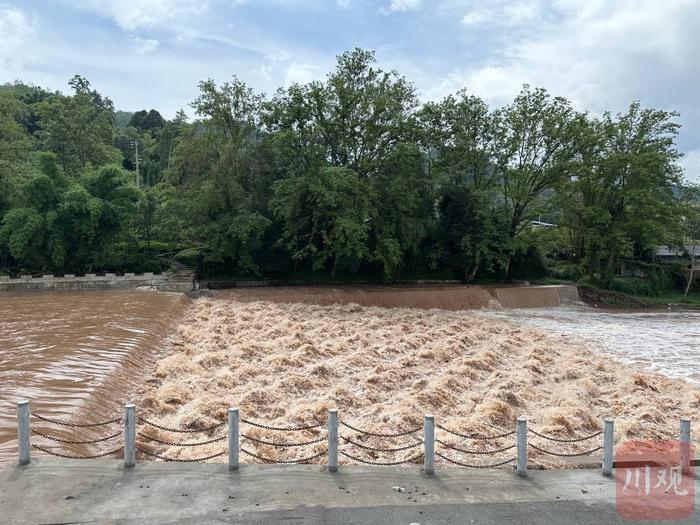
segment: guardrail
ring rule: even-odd
[[[277,427],[242,418],[238,408],[228,408],[228,419],[204,428],[175,428],[166,426],[137,415],[135,404],[124,405],[124,415],[96,423],[77,423],[67,422],[31,412],[28,401],[19,401],[17,407],[19,465],[31,464],[31,449],[51,455],[71,459],[95,459],[123,453],[124,467],[130,468],[136,465],[136,453],[165,461],[184,462],[199,462],[227,456],[229,470],[236,470],[240,467],[240,453],[266,463],[296,464],[313,462],[325,456],[328,470],[333,473],[339,469],[338,455],[359,463],[377,466],[416,464],[423,459],[423,472],[434,475],[436,457],[447,463],[466,468],[481,469],[495,468],[514,463],[519,476],[527,476],[529,448],[548,456],[564,458],[578,457],[591,459],[591,463],[600,463],[602,475],[611,476],[614,465],[614,419],[605,418],[602,431],[582,436],[562,437],[548,435],[529,428],[526,417],[518,417],[514,431],[499,430],[490,435],[462,433],[437,423],[433,415],[424,415],[424,426],[379,433],[365,430],[339,418],[337,410],[328,410],[327,423],[317,422],[294,427]],[[228,446],[215,453],[191,459],[175,458],[156,453],[137,445],[136,436],[155,444],[177,447],[197,447],[226,442]],[[65,440],[31,428],[31,418],[53,425],[77,429],[111,427],[105,435],[91,440]],[[70,455],[57,452],[31,441],[31,435],[61,444],[88,445],[114,441],[121,436],[123,444],[106,452],[94,455]],[[289,461],[276,460],[253,452],[242,445],[241,441],[279,448],[302,448],[327,443],[320,452],[316,450],[303,458]],[[318,436],[300,441],[281,441],[257,437],[241,430],[241,425],[266,431],[290,433],[305,431],[316,431]],[[388,462],[379,462],[350,453],[340,445],[345,443],[362,451],[386,453],[396,453],[416,449],[417,453],[407,458]],[[680,462],[684,470],[698,463],[689,457],[690,435],[690,420],[681,418],[679,440],[682,444]],[[209,438],[197,440],[166,440],[155,436],[149,428],[180,435],[210,434]],[[468,442],[490,442],[493,446],[485,450],[466,448],[455,442],[456,438]],[[375,446],[368,443],[378,440],[390,440],[411,437],[411,442],[393,446]],[[464,456],[495,456],[493,462],[467,462],[455,458],[455,453]],[[123,423],[123,431],[113,432],[113,425]],[[591,447],[594,443],[581,450],[582,446],[600,438],[599,445]],[[502,444],[503,440],[514,437],[514,441],[507,445]],[[565,450],[551,450],[552,446],[565,447]],[[592,455],[602,450],[602,459]],[[528,441],[528,436],[532,436],[533,443]],[[436,437],[436,428],[441,434]]]

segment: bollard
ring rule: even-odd
[[[17,422],[18,444],[18,461],[19,465],[28,465],[31,461],[30,428],[30,412],[29,401],[24,400],[17,403]]]
[[[328,411],[328,468],[329,472],[336,472],[338,469],[338,413],[336,409],[332,409]]]
[[[429,414],[424,416],[424,471],[426,475],[434,475],[435,453],[434,419],[434,416]]]
[[[517,463],[517,474],[525,478],[527,475],[528,454],[527,443],[527,419],[524,415],[517,418],[516,435]]]
[[[614,420],[611,418],[605,418],[604,423],[603,449],[602,472],[602,476],[612,476],[614,453]]]
[[[124,408],[124,468],[131,468],[135,466],[135,443],[136,419],[135,404],[127,404]]]
[[[240,422],[239,417],[239,408],[229,408],[228,413],[228,454],[229,470],[234,471],[239,469],[240,442],[239,425]]]
[[[690,473],[690,436],[691,432],[690,423],[690,419],[682,418],[680,421],[680,443],[681,457],[680,457],[682,472],[688,474]]]

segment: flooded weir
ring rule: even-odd
[[[16,400],[30,398],[32,410],[39,414],[62,420],[84,423],[99,422],[120,415],[123,407],[155,359],[169,333],[190,301],[186,296],[142,290],[125,291],[67,291],[8,293],[0,294],[0,465],[12,461],[16,454]],[[43,446],[63,454],[96,454],[115,447],[115,442],[89,446],[42,442]],[[74,441],[76,433],[69,429],[34,420],[32,428]],[[106,429],[82,429],[81,435],[87,440],[108,432],[113,433],[121,430],[118,424]]]

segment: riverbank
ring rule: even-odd
[[[700,310],[700,294],[692,293],[687,296],[680,292],[670,291],[650,297],[645,296],[631,295],[620,292],[587,286],[578,286],[578,293],[581,301],[591,306],[598,307],[632,309],[660,309],[681,310],[685,309]]]
[[[140,393],[142,413],[170,427],[201,428],[225,419],[228,406],[239,406],[243,417],[276,426],[297,426],[324,421],[329,408],[338,408],[342,419],[372,432],[391,432],[421,426],[423,414],[434,413],[438,421],[461,433],[493,434],[495,430],[512,430],[517,415],[526,414],[535,428],[557,436],[582,435],[599,431],[604,417],[615,417],[617,441],[632,438],[676,438],[679,417],[700,420],[700,389],[680,379],[673,379],[612,360],[571,339],[488,317],[477,312],[428,309],[365,307],[355,304],[327,306],[266,301],[243,302],[229,298],[205,298],[192,303],[174,337],[169,352],[161,358]],[[276,460],[294,460],[322,451],[323,443],[301,449],[278,449],[261,443],[246,443],[251,452]],[[374,461],[397,461],[412,458],[411,450],[396,453],[374,452],[348,444],[347,453]],[[194,452],[189,449],[141,444],[175,458],[202,456],[218,452],[217,444]],[[530,460],[535,464],[554,466],[533,451]],[[273,439],[263,432],[251,428],[248,434],[257,439]],[[473,448],[492,448],[502,443],[475,442]],[[299,440],[316,437],[311,430],[296,436]],[[167,441],[167,433],[152,435]],[[371,443],[358,438],[361,445]]]

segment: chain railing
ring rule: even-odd
[[[449,442],[438,438],[434,438],[435,443],[446,449],[463,455],[476,456],[489,456],[498,455],[516,448],[516,444],[483,450],[471,449],[463,448]],[[440,424],[435,424],[436,428],[453,438],[456,437],[469,441],[486,442],[495,442],[514,435],[516,431],[505,431],[490,435],[476,434],[467,434],[453,430]],[[481,469],[497,468],[511,463],[516,461],[517,457],[510,457],[505,459],[501,459],[491,463],[468,463],[435,451],[435,455],[444,461],[448,463],[466,468]]]
[[[124,467],[134,467],[137,452],[143,457],[175,462],[202,462],[228,456],[229,470],[239,469],[240,453],[263,463],[293,464],[319,462],[325,456],[329,471],[337,471],[339,455],[353,463],[377,466],[393,466],[418,463],[422,457],[424,473],[434,474],[436,457],[445,463],[465,468],[482,469],[498,468],[516,462],[517,473],[525,477],[528,467],[528,449],[552,458],[586,458],[592,463],[601,462],[603,474],[610,475],[613,467],[614,423],[612,419],[606,419],[602,430],[586,435],[561,436],[544,433],[528,427],[525,417],[518,418],[515,430],[496,429],[491,433],[482,434],[458,430],[436,423],[433,415],[425,415],[422,435],[417,435],[422,428],[412,426],[402,430],[378,429],[367,430],[358,424],[352,424],[340,419],[336,410],[329,410],[327,424],[312,422],[290,427],[275,426],[239,417],[239,409],[228,409],[228,420],[199,428],[175,428],[137,415],[135,405],[125,405],[124,417],[117,417],[97,423],[75,423],[34,413],[29,410],[29,402],[18,402],[18,443],[20,464],[31,463],[31,449],[53,456],[70,459],[95,459],[118,455],[123,452]],[[30,428],[32,418],[44,423],[71,429],[97,429],[123,422],[123,432],[113,432],[94,438],[72,438],[57,436],[46,430]],[[31,442],[31,436],[62,445],[87,446],[110,442],[123,436],[123,445],[95,454],[73,454]],[[193,458],[173,456],[157,447],[186,448],[207,447],[227,441],[227,450],[205,450],[203,454]],[[313,447],[306,453],[300,452],[300,457],[287,459],[270,457],[255,448],[241,447],[241,440],[255,447],[261,446],[288,451],[297,448]],[[177,434],[210,434],[206,439],[177,441],[160,435],[158,431]],[[303,432],[312,434],[293,440],[268,438],[259,431],[288,433]],[[690,420],[681,420],[680,442],[690,443]],[[570,450],[601,437],[602,443],[584,450]],[[376,441],[413,437],[410,442],[387,444]],[[465,461],[456,455],[484,457],[484,462]],[[556,450],[536,440],[564,446],[565,450]],[[455,438],[484,444],[462,446]],[[416,450],[407,457],[401,457],[400,453]],[[241,423],[251,428],[241,433]],[[339,426],[346,430],[345,435],[339,434]],[[513,436],[515,440],[509,443],[502,441]],[[532,436],[535,442],[529,444],[527,436]],[[225,427],[227,431],[220,434],[215,432]],[[445,434],[436,437],[436,429]],[[508,453],[514,449],[516,453],[514,457]],[[602,458],[593,455],[602,451]]]
[[[553,443],[570,445],[573,444],[577,445],[584,442],[594,439],[604,434],[602,430],[585,436],[566,438],[562,438],[541,433],[529,427],[528,432],[537,438]],[[588,450],[582,451],[566,451],[568,452],[554,451],[531,443],[527,443],[530,448],[544,455],[563,458],[577,458],[590,456],[604,449],[604,446],[598,446]]]
[[[421,430],[420,427],[412,428],[396,432],[378,432],[365,430],[340,420],[340,425],[364,438],[375,439],[373,438],[392,439],[414,435]],[[410,450],[419,447],[423,444],[423,440],[396,447],[381,447],[360,443],[346,436],[339,436],[346,443],[357,448],[371,452],[380,453],[395,453]],[[362,458],[339,449],[339,454],[348,459],[355,462],[374,466],[394,466],[406,464],[415,463],[425,455],[420,453],[411,457],[394,461],[379,461],[375,459],[368,459]]]
[[[29,416],[43,422],[62,427],[70,428],[87,429],[109,426],[115,423],[122,422],[120,417],[97,423],[74,423],[47,417],[31,412],[27,409],[20,419],[25,419],[29,422]],[[65,445],[92,445],[107,442],[115,439],[121,436],[123,432],[118,432],[102,437],[91,439],[71,440],[73,439],[63,439],[34,429],[30,429],[30,433],[46,440]],[[83,454],[77,455],[67,454],[62,452],[58,452],[31,442],[31,448],[38,450],[46,454],[67,459],[96,459],[114,455],[122,451],[124,447],[120,446],[112,450],[93,455],[87,455]]]

